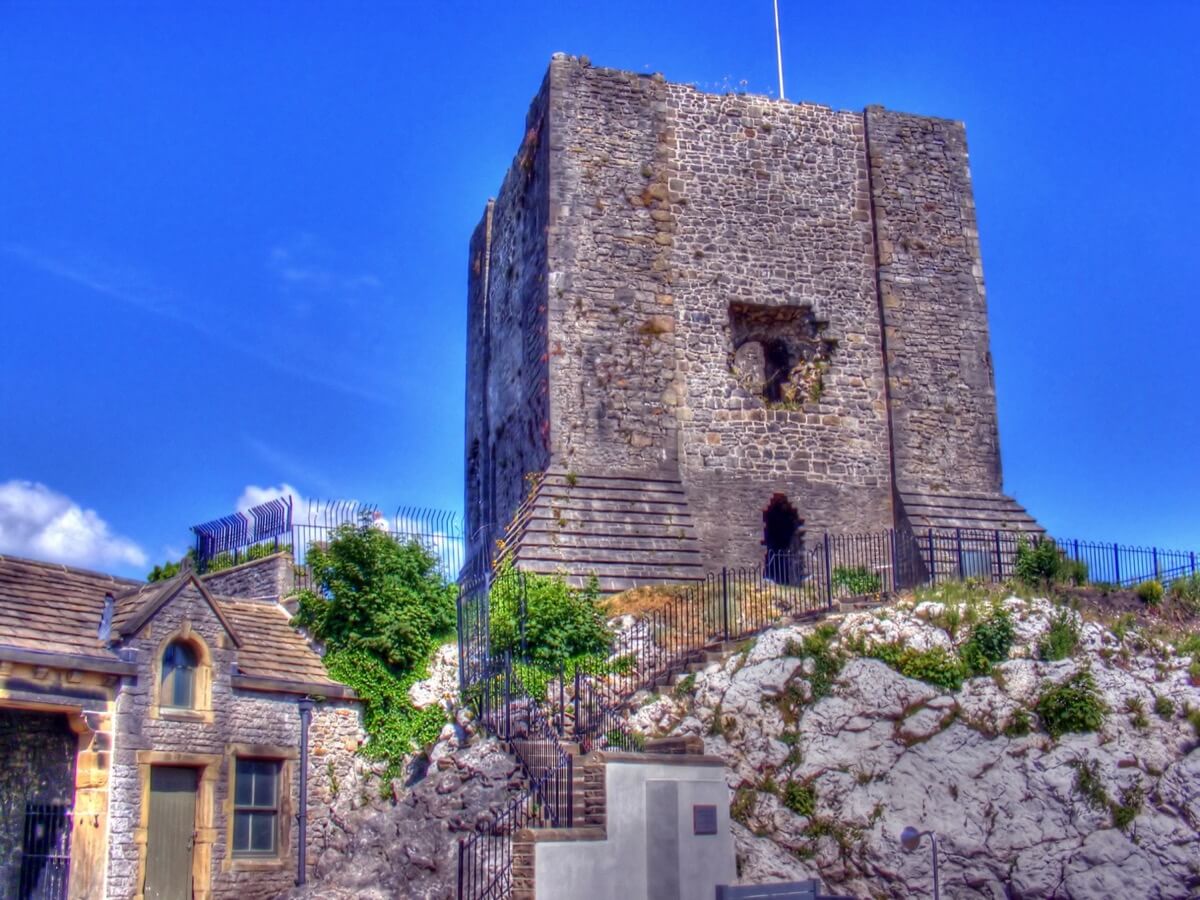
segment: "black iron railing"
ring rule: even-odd
[[[506,743],[520,765],[529,785],[507,806],[473,834],[458,841],[458,898],[506,898],[511,890],[513,834],[523,828],[573,826],[573,760],[559,740],[560,727],[547,719],[540,700],[529,693],[510,657],[505,655],[483,673],[466,694],[486,730]]]
[[[18,882],[17,900],[65,900],[68,888],[72,815],[71,807],[64,805],[27,803],[25,807],[24,830]]]

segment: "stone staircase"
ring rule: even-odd
[[[1005,495],[961,492],[951,494],[898,491],[903,515],[914,532],[967,530],[978,531],[1009,531],[1041,536],[1046,531],[1017,501]]]
[[[539,573],[562,573],[571,585],[583,587],[594,574],[603,592],[612,593],[651,583],[699,581],[704,577],[702,556],[684,489],[679,480],[648,476],[577,474],[553,467],[545,473],[516,514],[505,535],[505,553],[518,569]]]

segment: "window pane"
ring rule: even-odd
[[[251,818],[251,849],[256,852],[273,852],[275,848],[275,833],[276,815],[272,813],[252,813]]]
[[[175,669],[174,676],[173,706],[181,708],[189,708],[193,707],[192,690],[194,671],[186,668]]]
[[[181,708],[191,708],[194,703],[194,688],[195,668],[197,660],[195,651],[188,645],[176,642],[169,645],[164,652],[162,662],[161,704]]]
[[[260,762],[258,771],[255,776],[253,802],[255,806],[274,808],[276,804],[276,782],[277,764],[272,762]]]
[[[250,769],[250,761],[238,759],[237,763],[235,781],[235,806],[247,806],[252,805],[253,793],[253,781]]]
[[[247,852],[250,848],[250,818],[252,814],[239,812],[235,814],[234,823],[233,848],[234,852]]]

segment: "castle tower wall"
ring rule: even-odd
[[[998,429],[985,293],[964,127],[960,122],[903,115],[872,106],[866,113],[872,170],[872,190],[878,245],[881,306],[886,330],[890,395],[897,486],[901,492],[941,493],[959,491],[999,493],[1002,488]]]
[[[468,278],[468,365],[466,418],[467,454],[466,512],[468,561],[475,559],[497,538],[526,493],[525,475],[544,470],[549,463],[549,383],[546,316],[547,292],[547,235],[550,177],[547,106],[549,91],[548,81],[535,99],[528,114],[524,140],[495,201],[490,203],[472,239]]]
[[[809,104],[781,104],[764,98],[706,94],[685,86],[669,86],[675,143],[672,212],[677,229],[673,254],[684,392],[681,467],[698,526],[711,554],[739,563],[762,561],[763,513],[774,493],[784,493],[810,532],[882,530],[892,523],[888,430],[875,284],[866,154],[861,116]],[[827,368],[789,397],[771,402],[737,370],[738,312],[764,323],[747,336],[763,339],[787,330],[790,316],[804,316],[817,347],[829,346]]]
[[[567,58],[551,63],[551,199],[549,312],[552,451],[555,461],[571,471],[676,474],[679,388],[675,331],[678,311],[672,294],[671,232],[668,205],[668,118],[666,85],[660,81],[614,70],[592,69]]]
[[[547,571],[596,572],[612,590],[637,580],[689,577],[701,568],[762,563],[767,549],[804,550],[805,534],[950,527],[1040,529],[1024,510],[1002,494],[994,389],[979,251],[963,129],[959,123],[870,109],[861,114],[742,95],[711,95],[652,76],[592,67],[582,60],[557,55],[528,116],[524,141],[498,195],[472,239],[469,287],[467,418],[467,516],[469,533],[498,537],[528,496],[514,539],[517,561]],[[528,473],[548,473],[531,495]],[[480,554],[481,538],[469,538],[468,557]]]

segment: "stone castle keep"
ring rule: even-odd
[[[598,574],[607,590],[649,580],[693,577],[716,564],[757,565],[768,551],[801,550],[807,533],[975,528],[1041,531],[1035,521],[1003,491],[986,303],[963,124],[869,107],[860,113],[746,96],[708,94],[655,77],[593,67],[585,60],[557,55],[528,113],[524,139],[496,199],[488,203],[469,248],[466,438],[468,557],[479,561],[500,537],[525,569]]]

